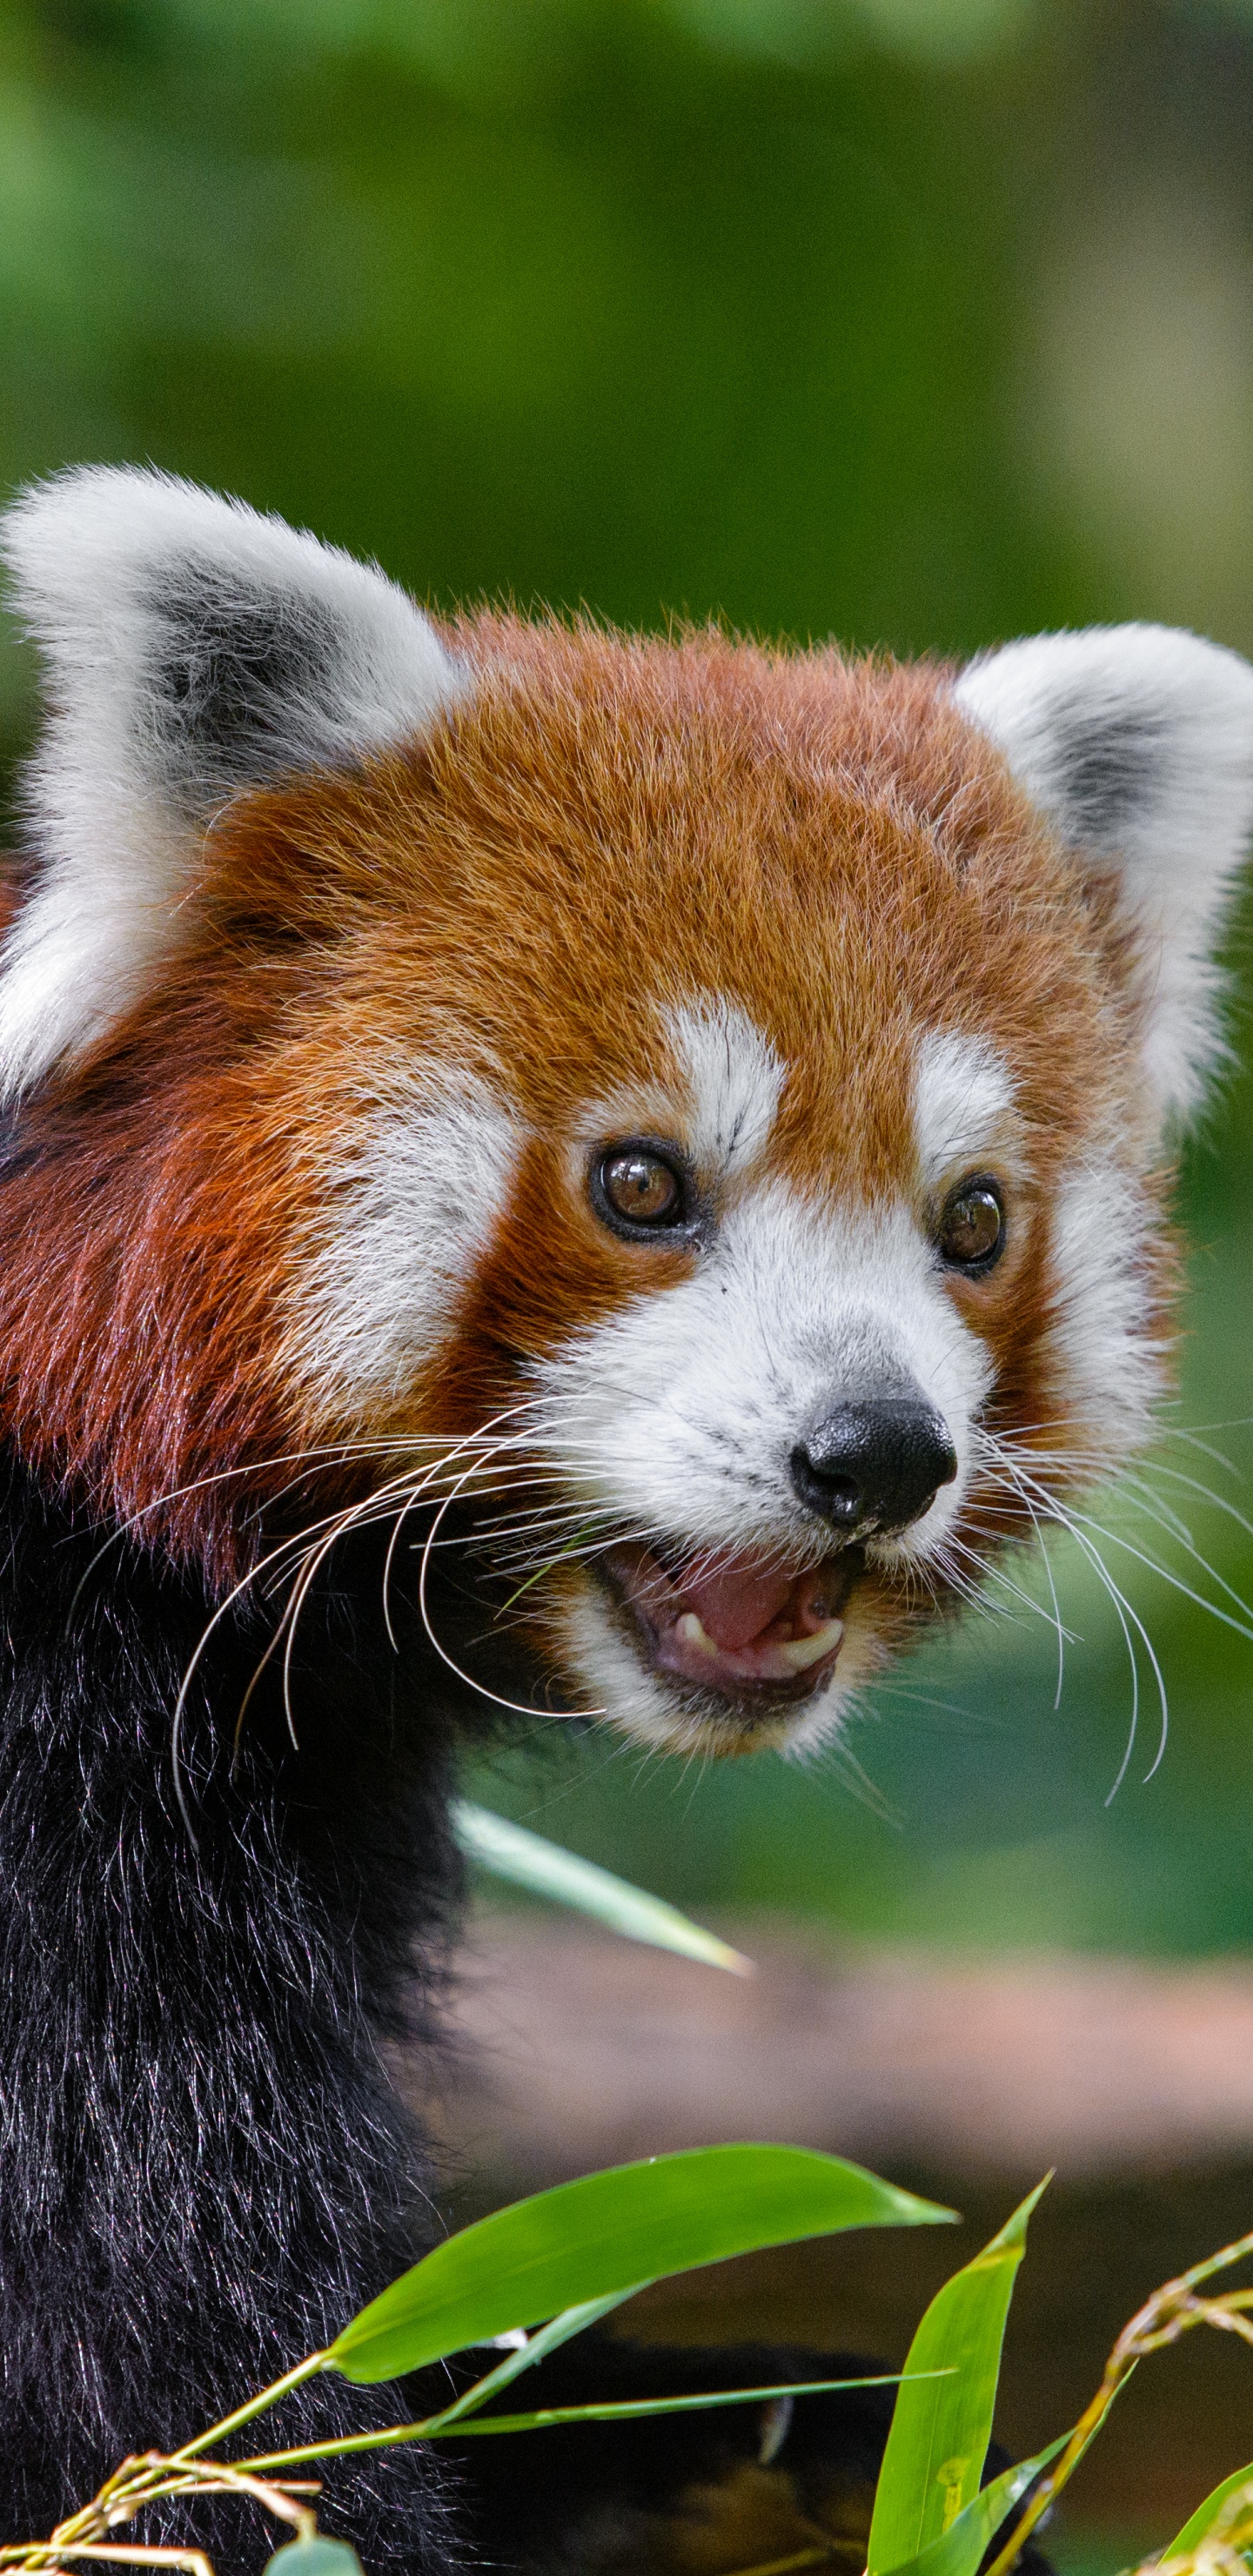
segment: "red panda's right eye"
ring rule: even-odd
[[[681,1167],[651,1145],[640,1141],[616,1147],[601,1156],[592,1173],[592,1197],[603,1218],[629,1232],[654,1233],[685,1224],[688,1216],[687,1193]]]
[[[606,1193],[617,1213],[631,1221],[650,1225],[666,1223],[677,1213],[681,1194],[676,1175],[659,1157],[638,1153],[614,1158],[605,1165],[604,1182]]]

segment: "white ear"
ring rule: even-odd
[[[973,662],[955,685],[961,709],[1001,747],[1019,780],[1068,842],[1119,873],[1152,978],[1145,1070],[1162,1116],[1193,1111],[1223,1050],[1217,1008],[1221,985],[1211,960],[1253,828],[1253,668],[1234,653],[1179,630],[1136,624],[1019,641]]]
[[[385,576],[275,519],[162,474],[119,468],[75,469],[25,493],[0,524],[0,552],[10,571],[15,608],[47,658],[50,713],[26,782],[36,879],[0,953],[0,1097],[14,1095],[61,1058],[86,1049],[136,996],[150,964],[177,944],[180,906],[194,885],[206,826],[237,791],[297,772],[338,764],[426,730],[465,686],[426,618]]]

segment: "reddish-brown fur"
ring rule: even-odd
[[[226,1575],[240,1563],[238,1482],[201,1482],[248,1466],[248,1502],[286,1482],[280,1460],[305,1443],[467,1430],[511,1400],[519,1366],[642,1290],[639,1255],[597,1226],[579,1182],[578,1139],[590,1105],[676,1072],[660,1022],[665,1004],[707,991],[741,1004],[789,1067],[766,1164],[804,1192],[864,1205],[914,1187],[909,1085],[913,1037],[935,1024],[990,1040],[1010,1067],[1031,1152],[1010,1254],[988,1279],[949,1290],[997,1359],[996,1427],[1027,1427],[1047,1447],[1080,1440],[1046,1361],[1051,1194],[1061,1165],[1105,1118],[1137,1126],[1135,964],[1106,890],[1052,842],[990,746],[954,711],[940,670],[764,651],[701,632],[674,644],[483,616],[453,639],[479,671],[477,691],[428,745],[241,801],[213,834],[182,949],[92,1060],[54,1083],[23,1113],[0,1213],[0,1387],[4,1424],[30,1459],[122,1516],[160,1505],[166,1533]],[[396,1065],[419,1057],[500,1079],[530,1130],[504,1214],[437,1365],[364,1422],[319,1406],[291,1370],[283,1338],[337,1149]],[[689,1254],[659,1248],[651,1276],[671,1278]]]

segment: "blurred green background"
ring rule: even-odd
[[[367,554],[438,604],[506,592],[653,627],[675,611],[774,633],[955,653],[1033,627],[1144,615],[1190,624],[1253,651],[1253,6],[1166,0],[282,0],[7,0],[0,14],[0,485],[82,458],[148,460],[236,491]],[[801,1771],[770,1760],[700,1772],[543,1731],[476,1781],[478,1793],[689,1903],[819,1912],[854,1932],[1215,1952],[1253,1940],[1253,1649],[1118,1545],[1108,1561],[1155,1640],[1171,1701],[1170,1744],[1147,1786],[1159,1717],[1143,1648],[1138,1746],[1111,1806],[1132,1706],[1119,1620],[1072,1550],[1054,1564],[1073,1644],[1055,1709],[1055,1640],[1041,1619],[983,1621],[899,1672],[838,1754]],[[1110,1506],[1123,1537],[1226,1606],[1253,1589],[1253,1536],[1177,1478],[1199,1477],[1253,1518],[1246,1282],[1253,1231],[1253,1089],[1237,1079],[1187,1159],[1181,1203],[1195,1249],[1180,1425],[1205,1426],[1233,1470],[1173,1439],[1156,1490],[1185,1533]],[[31,669],[17,646],[0,656],[0,736],[10,765],[31,726]]]

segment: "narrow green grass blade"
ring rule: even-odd
[[[528,2337],[525,2344],[508,2353],[495,2367],[432,2420],[440,2430],[478,2411],[504,2388],[563,2344],[599,2321],[645,2285],[641,2283],[619,2292],[565,2309],[547,2325]]]
[[[390,2379],[472,2344],[555,2317],[563,2309],[752,2249],[860,2226],[933,2223],[954,2215],[839,2159],[793,2147],[743,2144],[682,2152],[600,2172],[513,2204],[453,2236],[395,2282],[345,2327],[329,2350],[329,2364],[359,2383]]]
[[[892,2572],[892,2576],[974,2576],[992,2538],[1039,2475],[1064,2447],[1070,2436],[1065,2433],[1036,2457],[1006,2470],[976,2495],[949,2526],[914,2559]]]
[[[680,2413],[847,2389],[896,2384],[899,2374],[886,2374],[873,2377],[836,2379],[727,2390],[670,2398],[602,2402],[507,2416],[479,2416],[447,2427],[447,2436],[484,2435],[541,2429],[586,2421],[604,2421]],[[439,2419],[432,2433],[424,2427],[424,2438],[445,2438],[443,2419]]]
[[[1243,2487],[1253,2488],[1253,2463],[1237,2470],[1215,2487],[1196,2509],[1167,2549],[1159,2554],[1161,2558],[1172,2559],[1192,2552],[1207,2536],[1230,2498]]]
[[[1015,2275],[1025,2247],[1026,2224],[1046,2184],[1041,2182],[984,2250],[945,2285],[929,2305],[910,2346],[905,2371],[912,2377],[947,2367],[953,2376],[900,2390],[878,2483],[868,2550],[869,2576],[881,2576],[917,2558],[952,2525],[977,2494],[990,2436],[1006,2317]]]
[[[459,1799],[453,1805],[453,1827],[465,1854],[494,1875],[595,1918],[622,1935],[743,1976],[753,1974],[753,1962],[668,1903],[649,1894],[607,1870],[478,1805]]]

